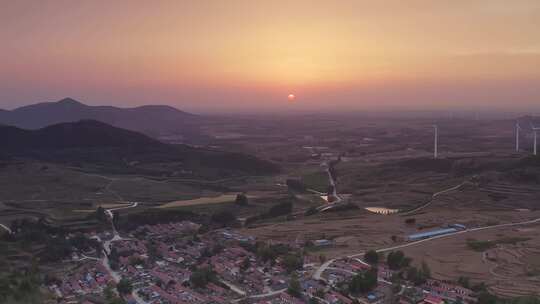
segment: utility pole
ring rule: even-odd
[[[519,152],[519,131],[520,129],[519,122],[516,122],[516,133],[515,131],[516,135],[516,152]]]
[[[438,157],[438,127],[437,125],[433,125],[434,131],[434,159],[437,159]]]

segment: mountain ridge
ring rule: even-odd
[[[144,133],[157,138],[159,134],[178,133],[187,136],[197,134],[198,129],[197,122],[203,118],[167,105],[146,105],[129,108],[123,108],[112,106],[90,106],[68,97],[55,102],[43,102],[25,106],[10,110],[0,110],[0,124],[15,126],[24,129],[39,129],[51,125],[68,122],[76,122],[82,120],[94,120],[125,129]]]

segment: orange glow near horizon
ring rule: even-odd
[[[88,103],[130,105],[149,103],[166,103],[181,107],[207,109],[280,108],[287,88],[295,88],[310,109],[324,108],[332,99],[332,105],[344,109],[419,108],[442,108],[455,105],[485,107],[530,107],[538,104],[540,75],[540,2],[533,0],[476,0],[472,1],[386,0],[382,1],[352,0],[328,1],[160,1],[21,1],[4,3],[0,12],[0,38],[3,48],[0,64],[0,109],[67,96],[77,97]]]

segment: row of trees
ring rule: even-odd
[[[428,265],[424,262],[422,262],[421,267],[417,268],[410,265],[412,260],[408,257],[406,257],[402,251],[393,251],[388,254],[386,258],[386,262],[390,269],[395,270],[399,270],[406,269],[406,272],[405,272],[407,279],[418,285],[425,283],[427,279],[431,277],[431,272]],[[380,257],[378,253],[374,250],[370,250],[364,254],[364,260],[368,263],[372,265],[376,265],[379,263]]]
[[[251,248],[247,249],[255,253],[256,256],[264,262],[269,262],[272,264],[274,264],[277,257],[286,255],[292,250],[288,245],[280,244],[269,244],[262,242],[257,242],[255,248]]]
[[[390,252],[387,256],[386,261],[390,269],[394,270],[398,270],[402,268],[408,267],[410,265],[411,259],[405,256],[403,252],[398,250],[399,251],[394,251]],[[368,263],[372,265],[378,265],[380,257],[378,253],[374,250],[370,250],[364,254],[364,260]]]

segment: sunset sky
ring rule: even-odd
[[[89,104],[128,106],[146,104],[168,104],[192,111],[320,110],[465,109],[490,109],[517,110],[540,109],[540,0],[468,0],[294,1],[264,0],[182,1],[99,1],[0,0],[0,108],[8,109],[37,102],[57,100],[69,96]],[[293,102],[288,97],[289,93],[296,95]]]

